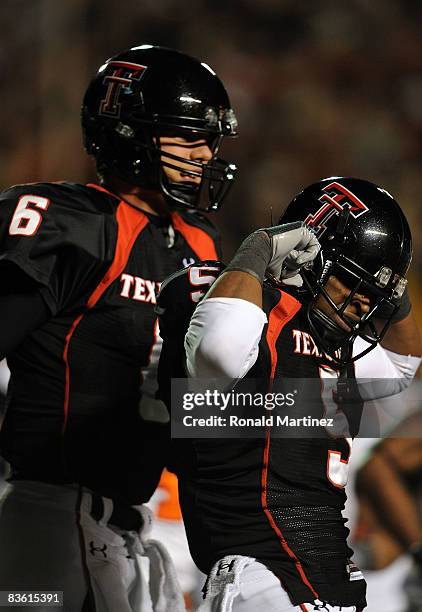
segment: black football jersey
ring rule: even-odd
[[[7,411],[0,435],[0,454],[10,462],[14,477],[55,482],[79,482],[105,495],[133,504],[146,501],[154,490],[164,462],[166,427],[140,418],[141,395],[157,362],[161,341],[154,308],[161,283],[172,271],[201,259],[219,256],[218,236],[212,225],[198,213],[172,212],[171,233],[168,222],[134,208],[99,186],[64,183],[16,185],[0,195],[0,267],[2,275],[2,293],[39,290],[51,314],[49,321],[34,332],[7,358],[11,374]],[[156,438],[163,440],[163,449],[158,444]]]
[[[256,558],[273,571],[289,594],[294,605],[319,599],[338,605],[365,605],[365,583],[360,572],[350,561],[352,554],[346,543],[348,532],[342,515],[345,499],[344,489],[352,440],[327,436],[303,438],[276,438],[269,429],[264,439],[190,439],[173,441],[172,468],[178,475],[180,499],[192,556],[201,570],[207,573],[217,560],[228,554],[240,554]],[[268,319],[261,337],[257,361],[247,374],[248,378],[269,380],[281,378],[320,379],[328,367],[310,333],[308,323],[296,290],[283,291],[264,282],[263,307]],[[210,283],[218,274],[218,263],[206,262],[199,273],[192,274],[189,269],[175,274],[164,283],[158,302],[163,342],[158,374],[161,395],[170,408],[170,378],[186,377],[183,341],[189,321],[197,302],[208,287],[201,287],[196,283],[201,276]],[[326,410],[325,399],[321,397],[321,417]],[[331,370],[330,375],[336,379],[338,374]]]

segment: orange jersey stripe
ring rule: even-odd
[[[123,271],[135,241],[148,222],[148,218],[139,210],[129,205],[125,202],[121,201],[118,206],[116,214],[116,219],[118,227],[118,233],[114,258],[108,270],[103,278],[88,298],[86,310],[92,309],[106,290]],[[65,365],[65,392],[63,416],[63,432],[65,431],[68,419],[70,388],[70,368],[68,357],[69,345],[74,332],[85,314],[84,312],[74,320],[66,337],[63,353],[63,358]],[[92,185],[92,187],[98,188],[98,186]],[[99,190],[107,191],[101,188]]]
[[[274,377],[278,358],[276,348],[276,342],[283,328],[293,317],[300,310],[301,304],[295,298],[284,292],[280,291],[280,299],[276,306],[271,311],[268,318],[268,324],[266,337],[270,352],[271,358],[271,381]]]
[[[295,315],[300,310],[301,304],[293,297],[286,293],[280,291],[280,299],[276,306],[270,311],[268,326],[266,335],[271,357],[271,380],[274,379],[278,358],[276,347],[277,340],[283,328]],[[283,549],[293,561],[301,579],[311,591],[316,599],[319,595],[312,586],[307,577],[300,562],[289,546],[280,529],[277,525],[267,505],[267,486],[269,455],[271,440],[270,430],[268,430],[266,436],[266,441],[264,450],[261,483],[262,487],[261,498],[262,507],[267,518],[272,528],[275,532]]]
[[[218,258],[214,242],[211,236],[204,230],[191,225],[186,222],[178,212],[172,212],[171,216],[174,228],[184,237],[187,243],[199,258],[201,260],[217,260]],[[118,196],[109,191],[105,188],[94,183],[88,183],[87,186],[104,192],[114,197],[118,198]]]

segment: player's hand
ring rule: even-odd
[[[320,245],[314,234],[301,221],[257,230],[251,234],[243,241],[232,260],[226,268],[224,272],[239,271],[249,273],[255,277],[262,283],[265,276],[271,277],[277,281],[296,286],[301,286],[303,282],[299,273],[301,269],[313,261],[320,249]]]
[[[282,281],[285,285],[301,286],[303,281],[300,275],[300,270],[305,266],[310,264],[316,257],[321,247],[317,239],[310,229],[302,222],[296,222],[258,230],[265,232],[269,238],[271,243],[271,256],[266,271],[266,275],[270,275],[278,281]]]

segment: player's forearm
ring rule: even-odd
[[[381,343],[384,348],[398,354],[407,355],[411,355],[419,357],[422,355],[422,338],[413,314],[411,311],[405,318],[392,324],[385,335]]]
[[[392,396],[403,391],[411,384],[421,362],[421,352],[422,348],[419,332],[412,313],[410,313],[402,320],[392,324],[381,344],[362,358],[356,361],[355,368],[356,377],[360,382],[360,393],[364,400],[374,399]],[[355,344],[359,344],[359,339]]]
[[[245,239],[242,243],[229,264],[226,270],[212,286],[206,298],[218,297],[237,298],[245,300],[261,308],[262,306],[262,285],[266,271],[272,255],[272,244],[271,239],[265,231],[256,231]]]
[[[262,308],[262,298],[261,291],[264,277],[273,277],[279,281],[282,279],[287,284],[299,286],[303,283],[299,273],[300,269],[314,259],[319,251],[320,246],[313,233],[300,222],[295,222],[289,224],[258,230],[246,238],[242,243],[229,264],[224,274],[216,281],[206,297],[230,297],[243,299]]]
[[[214,284],[194,313],[185,340],[188,373],[192,376],[203,377],[209,376],[234,379],[243,377],[256,361],[259,341],[266,319],[262,309],[262,285],[266,274],[290,284],[299,285],[303,283],[298,270],[316,257],[320,247],[313,233],[300,222],[297,222],[256,231],[244,240],[224,273]]]
[[[248,273],[239,271],[230,271],[222,274],[212,286],[205,299],[213,297],[220,297],[237,298],[245,300],[254,304],[262,309],[262,286],[257,278]]]

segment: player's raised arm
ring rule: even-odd
[[[262,309],[262,284],[265,276],[270,276],[289,285],[301,286],[302,282],[299,272],[300,268],[314,259],[319,250],[319,244],[313,233],[300,222],[297,222],[256,231],[245,239],[225,271],[212,287],[201,304],[197,308],[191,321],[185,342],[188,370],[192,376],[242,378],[255,362],[258,350],[258,345],[266,319]]]
[[[405,291],[399,309],[393,318],[392,323],[381,343],[384,348],[395,353],[406,355],[410,355],[419,357],[422,356],[422,340],[421,335],[411,308],[410,300],[407,291]]]
[[[379,397],[386,397],[399,393],[410,385],[421,363],[422,347],[422,341],[419,329],[411,309],[411,304],[407,290],[405,290],[397,311],[393,316],[389,327],[382,340],[375,349],[356,362],[356,377],[364,379],[374,379],[371,385],[362,385],[366,389],[372,388],[367,400],[372,396]],[[380,317],[376,324],[379,330],[385,325],[384,317]],[[367,394],[362,391],[363,398]],[[360,339],[355,343],[359,345]],[[385,382],[380,381],[385,378]]]

